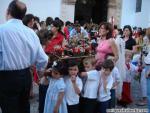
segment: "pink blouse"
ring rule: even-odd
[[[100,41],[96,50],[97,52],[96,56],[95,57],[97,61],[97,63],[102,63],[104,61],[107,54],[112,53],[112,49],[110,44],[109,41],[110,40],[102,40],[104,41]]]

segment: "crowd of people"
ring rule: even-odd
[[[107,113],[107,109],[115,108],[118,105],[125,108],[134,101],[132,98],[132,88],[131,86],[133,79],[137,78],[140,81],[141,99],[137,105],[147,105],[150,113],[150,37],[150,28],[146,28],[144,29],[136,27],[133,28],[129,25],[125,25],[123,29],[117,27],[108,22],[101,22],[100,24],[86,23],[82,26],[78,20],[73,23],[69,21],[64,23],[61,19],[57,17],[54,19],[51,17],[47,17],[46,21],[40,21],[40,19],[32,14],[26,14],[27,7],[22,1],[14,0],[9,4],[6,15],[7,22],[0,26],[0,107],[3,113],[30,113],[30,106],[29,101],[30,97],[34,97],[33,86],[33,82],[36,82],[39,86],[39,113]],[[75,58],[75,55],[80,56]]]

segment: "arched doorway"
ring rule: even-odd
[[[108,0],[77,0],[75,6],[75,20],[78,20],[82,25],[87,22],[90,22],[91,20],[91,18],[93,22],[98,24],[102,21],[107,21],[107,16],[108,4]]]

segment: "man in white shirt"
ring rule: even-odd
[[[84,28],[79,25],[81,24],[75,24],[75,28],[72,30],[71,30],[70,34],[70,38],[80,38],[78,39],[84,38],[88,38],[89,37],[87,32]]]
[[[3,113],[30,113],[29,94],[30,89],[31,85],[31,77],[30,68],[32,65],[36,65],[37,70],[42,71],[44,70],[46,66],[48,61],[48,57],[43,50],[38,37],[37,36],[34,31],[22,24],[22,19],[25,15],[26,11],[26,5],[18,0],[13,0],[9,5],[7,11],[6,17],[7,21],[4,25],[0,25],[0,109],[1,107]]]

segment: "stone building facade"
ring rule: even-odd
[[[108,4],[107,7],[108,5],[107,14],[107,21],[111,21],[109,20],[112,19],[113,16],[114,24],[119,25],[120,25],[121,17],[121,8],[122,0],[108,0]],[[70,20],[73,22],[74,21],[75,11],[75,4],[77,0],[62,0],[61,11],[61,17],[59,17],[65,21],[68,20]],[[84,2],[86,2],[86,0],[81,0]]]

